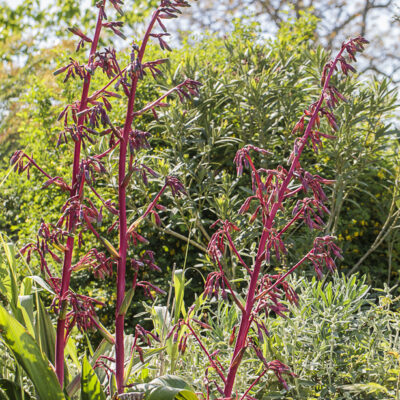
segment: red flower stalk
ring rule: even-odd
[[[70,235],[67,240],[66,249],[64,255],[64,259],[61,286],[59,296],[60,307],[57,325],[55,360],[55,369],[61,386],[63,386],[64,372],[64,350],[66,342],[65,332],[67,316],[66,310],[68,305],[67,294],[69,289],[72,269],[71,267],[74,244],[74,234],[78,218],[76,211],[72,211],[68,223],[68,231]],[[75,141],[74,155],[70,198],[78,197],[81,190],[81,186],[78,178],[80,174],[80,158],[82,139],[79,134]],[[91,79],[91,73],[87,70],[83,72],[83,88],[77,112],[81,113],[76,122],[77,130],[82,133],[82,126],[86,117],[82,113],[87,107],[87,102]],[[104,13],[105,0],[99,4],[98,18],[95,31],[90,50],[88,66],[89,67],[96,52],[102,26],[102,22]],[[79,34],[83,40],[88,41],[83,36]],[[67,78],[69,76],[70,70],[68,70]],[[77,30],[72,32],[78,34]]]
[[[134,245],[148,241],[135,230],[143,219],[151,213],[160,224],[158,211],[164,208],[157,203],[163,192],[170,186],[173,195],[178,196],[185,193],[182,184],[173,176],[167,177],[161,190],[134,224],[127,228],[126,191],[133,173],[138,173],[146,185],[148,175],[156,177],[157,173],[136,159],[136,155],[141,148],[150,149],[148,139],[151,134],[132,128],[134,118],[150,110],[157,119],[156,108],[168,106],[167,97],[175,93],[181,101],[198,94],[199,82],[187,79],[138,111],[134,112],[137,85],[149,69],[153,78],[161,74],[159,66],[167,60],[163,59],[142,63],[149,37],[155,37],[162,48],[170,49],[162,37],[166,34],[153,34],[152,30],[158,24],[165,33],[166,28],[161,20],[178,16],[180,8],[190,6],[185,0],[162,0],[153,15],[140,47],[133,43],[129,66],[120,69],[114,49],[97,50],[101,28],[108,28],[123,39],[120,22],[106,22],[105,0],[101,0],[95,5],[99,8],[96,27],[93,39],[88,38],[77,26],[69,30],[80,38],[78,49],[85,43],[92,43],[87,65],[81,65],[71,58],[69,64],[57,70],[54,75],[66,73],[65,79],[79,77],[83,82],[81,99],[65,107],[57,118],[64,122],[64,130],[59,136],[58,145],[70,135],[75,144],[71,186],[59,177],[52,177],[37,165],[33,158],[20,151],[14,154],[11,161],[17,173],[29,172],[30,167],[35,167],[47,178],[44,187],[54,184],[70,194],[62,209],[62,214],[55,226],[42,223],[37,242],[27,245],[21,252],[29,259],[33,251],[37,251],[43,273],[56,295],[52,307],[58,314],[56,341],[55,369],[61,386],[63,385],[64,369],[64,348],[74,324],[85,330],[91,328],[99,329],[116,348],[115,371],[118,393],[123,393],[124,386],[124,319],[131,297],[125,298],[125,277],[129,238]],[[71,272],[87,267],[99,278],[112,275],[114,265],[117,265],[117,296],[115,341],[98,322],[94,307],[97,301],[73,292],[70,287]],[[102,159],[119,145],[118,206],[102,197],[95,188],[97,174],[106,172]],[[138,278],[140,269],[158,270],[152,251],[147,251],[139,258],[131,258],[130,264],[134,270],[133,288],[142,287],[147,295],[164,292],[152,283]],[[107,114],[113,108],[109,99],[123,97],[109,88],[114,82],[116,91],[121,89],[128,99],[126,116],[123,127],[115,127]],[[108,254],[93,248],[72,266],[72,258],[76,235],[79,246],[83,245],[82,235],[84,231],[91,232],[104,247]],[[118,250],[97,230],[103,219],[103,210],[118,218],[106,232],[118,228],[120,243]],[[81,147],[95,143],[94,136],[109,136],[109,149],[101,154],[81,160]],[[98,67],[111,79],[105,86],[89,95],[91,77]],[[56,262],[63,263],[62,278],[54,277],[46,261],[47,254]],[[86,197],[84,191],[85,185],[102,204],[98,208],[91,199]],[[121,0],[109,0],[114,8],[121,14]],[[64,261],[52,250],[52,246],[63,253]],[[140,356],[141,346],[135,346]]]
[[[152,31],[156,23],[165,31],[162,20],[177,16],[180,7],[188,7],[188,2],[181,0],[161,0],[160,5],[153,14],[144,36],[140,48],[136,44],[132,44],[131,63],[127,68],[122,83],[128,99],[128,103],[125,122],[120,136],[119,153],[119,167],[118,176],[119,188],[118,192],[119,214],[119,253],[117,271],[117,295],[115,331],[116,373],[116,378],[118,393],[122,393],[124,385],[124,319],[126,311],[121,309],[125,296],[126,278],[125,280],[127,258],[128,240],[130,234],[135,234],[135,224],[128,229],[127,225],[126,204],[126,177],[128,176],[126,171],[127,151],[128,145],[133,142],[130,137],[132,130],[132,124],[135,117],[149,110],[153,111],[153,115],[157,118],[156,107],[162,107],[166,105],[163,101],[168,95],[175,91],[182,96],[189,96],[185,89],[193,95],[197,95],[197,87],[199,83],[188,79],[139,111],[134,111],[138,82],[143,76],[143,58],[149,38],[154,35]],[[175,194],[183,190],[175,178],[169,178],[167,182]],[[140,282],[139,285],[156,290],[149,282]],[[169,48],[159,35],[157,37],[162,48]],[[150,205],[142,218],[153,210],[153,205]],[[129,89],[126,84],[130,78]],[[151,64],[146,64],[149,68],[154,66]],[[128,170],[128,174],[133,173]]]
[[[62,210],[63,214],[55,227],[42,223],[38,235],[38,240],[36,244],[30,244],[22,250],[22,254],[27,253],[28,261],[34,249],[39,255],[42,270],[48,282],[57,295],[56,299],[58,316],[56,336],[55,361],[55,370],[61,386],[63,386],[64,372],[64,350],[68,337],[68,333],[75,323],[86,327],[93,324],[77,309],[88,307],[89,315],[94,315],[92,300],[73,294],[70,290],[70,281],[72,269],[71,264],[74,245],[74,236],[79,218],[79,211],[85,178],[82,176],[81,153],[82,139],[88,136],[84,134],[85,111],[87,107],[92,70],[91,65],[97,49],[104,13],[105,0],[101,0],[98,4],[99,12],[96,27],[93,39],[88,38],[77,26],[69,29],[82,40],[78,45],[78,51],[85,41],[91,44],[87,66],[79,65],[73,58],[69,64],[55,71],[56,75],[67,71],[64,82],[71,77],[77,76],[83,80],[81,99],[73,104],[66,106],[59,116],[59,120],[64,119],[64,132],[60,133],[59,144],[63,138],[67,140],[66,133],[70,134],[75,143],[71,186],[59,177],[52,177],[39,167],[33,159],[21,151],[17,151],[12,157],[11,162],[19,173],[26,171],[29,179],[29,170],[32,165],[47,178],[44,187],[54,184],[69,193],[69,197]],[[48,266],[45,258],[46,254],[50,254],[54,261],[63,264],[62,273],[62,279],[53,276]],[[64,257],[63,262],[50,248],[50,244],[63,253]],[[73,309],[72,314],[66,310],[70,304]],[[73,120],[73,124],[68,124],[69,114]],[[65,225],[65,232],[60,229],[61,225]],[[78,306],[85,303],[84,307]],[[26,158],[27,163],[23,165]]]
[[[242,314],[229,369],[221,377],[224,384],[223,394],[225,398],[231,398],[237,372],[245,349],[251,346],[266,368],[240,399],[250,398],[248,394],[250,390],[268,370],[272,370],[283,385],[288,387],[281,374],[291,374],[288,367],[277,360],[267,362],[256,345],[248,338],[250,327],[254,324],[260,341],[264,333],[269,335],[258,315],[264,311],[267,317],[270,311],[282,316],[288,309],[280,302],[284,294],[290,302],[297,303],[297,295],[284,279],[305,262],[310,261],[314,266],[319,277],[325,265],[330,271],[335,268],[334,257],[341,257],[340,250],[333,242],[333,238],[329,236],[315,239],[313,248],[301,260],[282,275],[261,275],[263,266],[275,262],[279,264],[282,256],[287,252],[283,237],[285,233],[297,220],[304,219],[310,229],[322,229],[324,225],[323,218],[329,211],[325,205],[327,198],[321,185],[333,182],[303,170],[299,161],[306,144],[316,153],[322,145],[322,138],[335,140],[336,136],[320,132],[320,120],[324,116],[333,131],[338,130],[338,124],[332,110],[342,101],[346,101],[345,97],[331,84],[331,77],[339,65],[345,75],[354,70],[347,62],[344,56],[345,52],[352,61],[356,52],[362,50],[367,41],[360,36],[343,44],[337,56],[324,67],[321,81],[323,88],[319,99],[308,108],[293,129],[292,133],[298,135],[294,142],[294,147],[289,159],[290,167],[288,171],[281,166],[274,170],[257,170],[251,157],[251,150],[268,156],[268,151],[252,146],[246,146],[237,152],[235,159],[238,175],[242,174],[244,167],[250,167],[254,195],[246,199],[238,213],[242,214],[247,213],[254,202],[258,203],[250,221],[254,221],[257,216],[261,217],[263,228],[259,241],[255,260],[252,266],[247,265],[236,248],[231,234],[240,228],[225,220],[222,227],[211,238],[209,246],[210,255],[219,268],[219,272],[211,273],[207,280],[205,294],[209,296],[218,296],[220,291],[226,297],[226,279],[219,260],[223,256],[226,243],[247,271],[250,277],[245,305],[239,304]],[[292,211],[293,216],[281,230],[276,227],[276,215],[279,210],[284,210],[285,201],[302,191],[312,194],[310,198],[299,200]],[[293,190],[288,187],[295,179],[300,185]],[[233,301],[237,301],[232,291]]]

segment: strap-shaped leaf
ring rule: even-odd
[[[31,398],[27,392],[23,391],[23,389],[13,381],[5,379],[0,379],[0,389],[2,389],[7,396],[7,400],[22,400],[22,391],[24,394],[24,400],[31,400]],[[0,400],[2,400],[1,393],[0,395]]]
[[[102,355],[106,354],[110,351],[111,345],[110,343],[105,340],[103,340],[99,345],[90,361],[89,361],[91,365],[94,365],[95,361]],[[66,391],[70,397],[73,397],[75,393],[79,390],[81,383],[81,373],[78,373],[71,382],[67,385],[66,390]],[[70,338],[68,342],[69,343],[71,343]],[[68,346],[67,344],[67,348],[68,350]],[[104,375],[106,377],[105,372]],[[100,372],[102,371],[101,369]]]
[[[185,279],[184,272],[181,268],[180,270],[175,270],[173,278],[174,283],[175,297],[176,301],[175,302],[174,321],[175,325],[178,322],[181,312],[184,317],[186,317],[186,313],[184,303],[184,299]]]
[[[40,399],[64,400],[65,399],[56,376],[50,365],[49,360],[44,356],[39,347],[33,338],[18,321],[9,314],[4,308],[0,306],[0,333],[5,343],[12,352],[16,360],[25,371],[32,382]]]
[[[145,393],[144,400],[198,400],[198,398],[191,387],[182,378],[172,375],[164,375],[166,376],[159,377],[146,384],[137,385],[135,389]]]
[[[106,400],[106,397],[102,389],[98,378],[96,374],[92,368],[86,356],[83,359],[82,364],[81,387],[81,400]]]

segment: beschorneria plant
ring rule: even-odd
[[[271,265],[271,255],[274,255],[277,263],[287,251],[284,241],[285,234],[296,221],[303,221],[312,229],[324,229],[323,217],[330,212],[325,204],[328,199],[321,185],[334,182],[306,171],[301,167],[300,159],[305,147],[309,146],[316,154],[322,145],[322,138],[335,139],[336,135],[320,132],[320,120],[325,117],[332,131],[338,131],[338,126],[333,112],[338,103],[347,100],[331,82],[332,75],[340,68],[345,76],[355,70],[347,60],[355,61],[355,53],[362,51],[367,41],[360,36],[342,44],[341,48],[336,57],[325,65],[321,79],[322,90],[318,100],[309,106],[293,129],[292,134],[296,136],[293,150],[289,158],[289,170],[280,165],[275,169],[257,169],[253,162],[252,151],[266,156],[270,153],[266,150],[250,145],[241,148],[237,153],[234,160],[237,167],[237,174],[242,175],[244,167],[250,168],[253,190],[253,195],[247,198],[238,213],[245,214],[255,202],[255,210],[249,220],[261,219],[262,228],[253,265],[247,265],[234,242],[233,232],[240,229],[229,221],[217,221],[213,226],[222,225],[212,236],[208,248],[211,257],[218,267],[217,271],[210,273],[207,279],[204,294],[209,297],[230,296],[241,311],[240,322],[232,333],[231,340],[234,348],[230,364],[225,370],[217,358],[218,351],[210,353],[191,325],[191,318],[181,321],[174,331],[185,325],[189,333],[182,336],[180,348],[184,350],[188,336],[192,335],[199,344],[209,361],[210,365],[220,377],[222,385],[216,384],[217,389],[225,400],[233,399],[232,394],[238,369],[246,349],[252,349],[263,364],[263,370],[257,378],[241,396],[234,399],[254,399],[248,394],[251,390],[269,370],[273,371],[281,383],[287,387],[283,374],[291,374],[290,368],[278,360],[266,361],[259,346],[248,336],[251,326],[261,337],[268,334],[263,318],[271,312],[281,315],[288,310],[280,301],[284,293],[291,303],[297,303],[297,295],[284,278],[293,273],[299,266],[308,261],[312,263],[320,278],[325,265],[331,272],[335,267],[335,258],[341,258],[340,250],[336,245],[332,236],[317,237],[311,250],[299,261],[286,272],[280,275],[263,274],[263,267]],[[226,276],[221,261],[227,245],[249,276],[249,284],[245,293],[245,303],[239,300]],[[304,194],[295,204],[292,210],[292,218],[284,224],[276,218],[278,211],[287,209],[293,202],[293,198],[300,193]],[[206,325],[200,321],[194,320],[195,324]],[[210,383],[206,374],[206,382]],[[209,395],[207,388],[207,400]]]
[[[154,261],[153,252],[147,251],[140,257],[128,259],[129,239],[134,244],[146,241],[136,230],[145,216],[154,215],[159,220],[157,213],[162,207],[157,203],[161,195],[169,186],[174,196],[184,193],[184,188],[174,176],[166,177],[164,185],[142,214],[128,229],[127,219],[126,191],[133,173],[138,173],[147,184],[147,174],[157,176],[156,172],[140,162],[136,155],[141,148],[149,149],[149,133],[135,129],[134,122],[136,117],[150,110],[157,119],[156,108],[168,106],[165,99],[175,92],[181,101],[197,95],[199,82],[187,79],[141,109],[134,111],[138,83],[149,71],[154,79],[162,74],[159,67],[166,59],[143,62],[149,38],[155,38],[162,49],[171,50],[163,38],[168,34],[163,20],[177,17],[183,7],[188,7],[189,3],[184,0],[161,0],[152,17],[140,44],[132,43],[129,64],[121,69],[114,49],[97,50],[102,28],[109,28],[118,36],[125,38],[120,29],[122,23],[117,21],[107,22],[106,0],[101,0],[96,3],[98,11],[96,28],[92,39],[76,27],[70,28],[71,32],[79,37],[77,52],[87,43],[91,44],[87,65],[82,65],[71,58],[69,64],[58,69],[55,74],[66,73],[65,80],[79,77],[83,83],[80,100],[66,106],[58,118],[64,122],[64,128],[59,137],[59,144],[70,136],[74,143],[74,153],[71,185],[67,184],[62,177],[50,175],[36,163],[34,159],[22,151],[16,151],[11,160],[17,172],[28,172],[32,165],[48,179],[44,186],[56,185],[68,195],[59,220],[54,224],[42,222],[36,243],[27,244],[21,251],[30,260],[32,251],[36,251],[40,259],[42,271],[56,295],[52,305],[58,316],[56,336],[55,368],[61,387],[64,379],[64,350],[72,328],[76,325],[83,330],[92,328],[99,329],[115,346],[115,368],[111,369],[116,378],[118,394],[124,391],[124,318],[136,287],[143,287],[150,296],[152,290],[162,292],[154,284],[138,279],[140,270],[146,268],[159,270]],[[115,338],[107,332],[97,319],[94,307],[98,300],[74,292],[70,286],[72,271],[90,267],[98,277],[111,276],[115,267],[117,271],[117,298],[115,322]],[[106,171],[102,159],[119,146],[118,173],[118,204],[104,199],[95,187],[96,176]],[[83,231],[90,231],[108,253],[93,247],[76,264],[72,264],[76,236],[80,247]],[[110,229],[119,229],[119,246],[118,250],[95,229],[94,224],[102,221],[103,209],[115,218]],[[109,149],[99,155],[82,157],[81,146],[93,144],[99,135],[109,135]],[[121,98],[120,90],[127,99],[126,117],[121,121],[111,121],[108,114],[112,107],[109,98]],[[110,80],[106,85],[90,94],[91,77],[99,68]],[[56,262],[62,264],[62,277],[57,277],[46,262],[48,254]],[[137,325],[134,349],[141,355],[141,349],[137,342],[138,336],[151,336],[150,332]],[[126,271],[128,261],[134,272],[134,280],[126,293]],[[122,0],[109,0],[112,6],[121,14]],[[102,206],[97,207],[86,192],[91,194]],[[156,26],[162,29],[162,33],[152,33]],[[100,359],[97,365],[109,369]],[[115,91],[109,88],[114,84]]]

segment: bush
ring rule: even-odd
[[[264,358],[268,360],[277,358],[289,367],[297,376],[293,378],[288,377],[289,389],[285,391],[272,373],[263,378],[262,383],[251,395],[258,400],[277,399],[395,399],[398,393],[400,330],[400,314],[397,310],[399,299],[393,297],[389,290],[373,290],[367,285],[365,276],[360,278],[355,275],[348,278],[335,272],[332,280],[319,281],[302,276],[293,276],[289,281],[299,295],[298,307],[285,303],[290,311],[286,317],[274,316],[265,321],[269,332],[269,337],[264,336],[262,345],[257,332],[253,331],[249,338],[262,346]],[[218,350],[218,360],[225,366],[229,359],[233,327],[239,322],[240,310],[226,302],[215,302],[205,307],[199,306],[196,317],[211,326],[210,330],[197,329],[204,343],[212,352]],[[197,343],[192,338],[188,341],[185,353],[178,360],[174,372],[197,384],[198,390],[205,391],[203,377],[198,372],[204,368],[204,356]],[[238,374],[236,390],[241,394],[261,371],[260,360],[252,357],[248,351]],[[156,374],[160,365],[159,360],[148,365],[137,377]],[[209,372],[208,378],[212,381],[213,373]],[[204,320],[206,313],[210,317]],[[169,359],[165,356],[158,359]]]
[[[263,146],[274,152],[263,166],[273,165],[289,156],[290,133],[301,111],[318,89],[318,77],[328,54],[321,49],[311,50],[316,22],[312,16],[303,16],[300,20],[290,21],[283,27],[276,40],[265,41],[259,34],[257,25],[237,20],[234,32],[228,37],[205,36],[193,43],[188,39],[181,49],[173,53],[169,65],[163,70],[170,86],[188,75],[203,82],[200,98],[183,106],[173,99],[170,108],[159,115],[159,123],[154,123],[151,130],[156,154],[147,164],[162,173],[178,163],[175,174],[185,183],[189,196],[173,205],[171,215],[162,217],[163,225],[143,227],[141,233],[149,240],[152,247],[157,247],[156,262],[163,267],[164,275],[154,277],[154,281],[166,289],[174,261],[179,269],[184,265],[197,268],[188,270],[188,276],[193,278],[191,290],[186,292],[187,300],[203,289],[198,275],[209,269],[210,263],[205,251],[211,232],[208,226],[218,218],[237,218],[232,213],[248,194],[245,183],[239,185],[231,161],[237,149],[247,143]],[[330,193],[332,214],[325,232],[338,236],[345,258],[340,270],[347,272],[371,246],[383,225],[389,209],[396,175],[395,136],[399,132],[391,128],[391,116],[395,106],[395,94],[386,81],[364,81],[360,83],[335,82],[350,101],[338,110],[346,116],[338,134],[339,140],[326,145],[320,153],[321,163],[311,153],[305,154],[304,167],[315,164],[314,172],[337,181]],[[68,169],[67,155],[72,144],[56,146],[59,128],[54,125],[55,116],[62,110],[60,105],[76,97],[79,89],[71,80],[63,91],[56,89],[56,83],[45,64],[41,73],[29,77],[26,84],[30,88],[18,115],[19,144],[52,174],[63,175]],[[22,244],[34,237],[42,217],[52,221],[62,203],[62,197],[53,189],[44,196],[41,179],[34,171],[30,179],[8,175],[5,171],[0,179],[3,183],[0,199],[5,206],[0,212],[0,222],[10,236]],[[383,282],[398,275],[396,266],[399,255],[398,234],[393,233],[361,264],[361,270],[369,274],[369,281],[383,286]],[[290,261],[304,252],[304,246],[314,235],[301,227],[290,239]],[[107,314],[113,312],[113,283],[107,282],[94,289],[95,293],[108,302],[100,314],[107,325]],[[148,188],[140,183],[129,201],[133,209],[143,204],[143,199],[155,195],[160,184],[154,181]],[[156,89],[148,78],[142,87],[141,102],[146,103],[156,91],[161,93],[165,85],[160,83]],[[227,259],[226,264],[227,275],[233,278],[241,276],[235,261]],[[116,197],[115,183],[110,177],[101,182],[111,199]],[[73,286],[85,288],[91,277],[86,271],[76,277]],[[70,43],[65,50],[55,49],[59,55],[57,64],[62,65],[68,58]],[[137,119],[137,129],[146,129],[150,118],[143,116]],[[259,228],[256,224],[247,237],[247,245],[251,243]],[[118,118],[122,106],[117,101],[110,116]],[[389,248],[393,267],[388,271],[386,244]],[[163,56],[158,50],[151,50],[155,59]],[[99,76],[94,84],[102,85],[106,78]],[[132,316],[143,309],[139,305],[132,309]],[[191,244],[186,255],[186,241],[189,237]],[[100,140],[97,148],[105,148]],[[43,146],[51,150],[43,153]],[[7,153],[2,163],[7,162]],[[157,231],[162,230],[161,239]]]

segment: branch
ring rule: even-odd
[[[207,350],[202,342],[191,326],[189,322],[185,322],[186,325],[189,329],[199,344],[201,348],[206,355],[210,362],[212,366],[218,374],[225,384],[226,380],[226,379],[222,372],[213,359],[210,354]]]
[[[162,232],[168,234],[184,241],[188,243],[202,251],[202,252],[207,253],[207,248],[206,248],[200,244],[193,240],[183,235],[168,228],[164,228],[154,224],[155,228]]]

